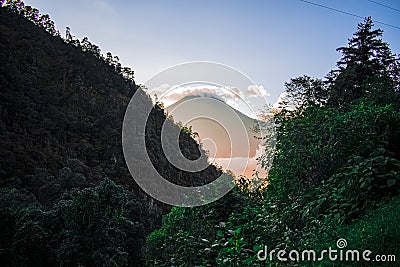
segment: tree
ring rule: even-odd
[[[369,78],[378,77],[387,77],[396,76],[395,73],[399,71],[398,68],[393,68],[397,61],[395,57],[392,53],[387,43],[382,41],[381,38],[383,31],[380,29],[373,29],[374,24],[370,16],[362,23],[358,24],[358,29],[351,39],[349,39],[347,47],[340,47],[336,50],[342,53],[342,57],[337,64],[338,70],[330,73],[327,78],[330,86],[330,96],[329,103],[335,106],[345,106],[349,104],[354,100],[364,96],[368,93],[364,86],[368,81]]]
[[[283,108],[289,108],[293,109],[302,110],[310,105],[314,105],[319,106],[325,104],[327,99],[327,89],[325,85],[322,80],[318,79],[312,78],[306,75],[291,79],[290,82],[285,82],[286,91],[287,95],[280,104],[283,105]]]

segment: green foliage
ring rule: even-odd
[[[38,204],[34,198],[25,194],[21,193],[14,188],[0,188],[0,264],[3,266],[8,266],[13,256],[13,249],[12,245],[14,236],[17,231],[17,221],[20,211],[25,208],[30,207],[34,207]]]
[[[70,200],[59,202],[57,208],[64,223],[64,229],[60,232],[61,238],[61,243],[57,253],[60,263],[64,265],[90,265],[97,266],[101,265],[112,266],[120,266],[128,264],[128,253],[126,245],[127,234],[136,231],[140,232],[140,228],[136,230],[137,225],[128,218],[125,211],[128,200],[128,196],[121,186],[117,186],[109,180],[105,180],[97,187],[83,190],[74,194]],[[131,257],[135,259],[138,255],[133,256],[131,251]]]
[[[379,148],[371,153],[368,157],[352,156],[348,161],[345,166],[339,169],[337,173],[322,183],[320,187],[316,188],[316,193],[307,205],[305,215],[309,217],[312,213],[327,214],[339,222],[348,221],[364,213],[366,209],[374,205],[374,202],[387,198],[399,193],[400,173],[400,161],[384,154],[388,154],[383,148]]]
[[[242,259],[247,257],[247,252],[245,248],[247,244],[245,240],[241,233],[241,228],[239,227],[233,230],[228,230],[226,238],[222,231],[216,233],[220,237],[222,242],[220,242],[222,248],[220,250],[219,255],[216,262],[219,266],[245,266],[239,263]],[[249,250],[252,254],[253,250]]]
[[[340,231],[340,234],[347,237],[348,242],[352,247],[362,249],[368,249],[373,251],[373,255],[395,255],[397,261],[400,254],[400,229],[398,225],[400,214],[400,199],[397,197],[383,204],[377,209],[372,209],[363,217],[352,225],[346,227]],[[389,263],[380,263],[380,266],[393,266],[393,262]]]
[[[338,225],[337,220],[332,218],[326,219],[319,224],[313,226],[309,232],[311,233],[307,238],[307,242],[302,242],[299,247],[303,249],[313,248],[317,251],[321,251],[329,247],[336,248],[336,241],[340,238],[345,238],[348,244],[346,248],[351,250],[356,249],[360,251],[368,250],[372,251],[371,257],[372,259],[377,255],[395,255],[397,260],[400,252],[399,248],[400,234],[398,223],[400,216],[400,211],[399,207],[400,201],[399,197],[395,197],[390,200],[382,202],[378,208],[369,208],[367,212],[359,219],[348,225]],[[371,262],[342,262],[341,266],[371,266]],[[314,266],[329,266],[333,263],[327,259]],[[376,266],[394,266],[394,262],[379,262]]]
[[[366,18],[347,47],[338,49],[344,54],[342,60],[338,63],[339,69],[330,73],[325,80],[314,79],[307,76],[296,78],[285,84],[287,96],[275,115],[278,136],[274,161],[267,180],[261,187],[255,187],[253,181],[240,179],[235,182],[245,198],[240,200],[240,207],[229,212],[225,219],[216,218],[204,221],[198,219],[227,208],[227,206],[210,206],[199,209],[174,209],[163,222],[163,226],[148,237],[146,245],[146,265],[151,266],[275,266],[289,265],[309,266],[309,263],[260,262],[257,258],[257,252],[267,244],[269,250],[290,249],[323,249],[336,246],[336,239],[346,238],[352,248],[365,249],[373,242],[370,248],[383,254],[393,253],[398,254],[397,246],[400,239],[396,223],[399,219],[398,198],[400,186],[400,129],[399,94],[396,73],[399,62],[391,53],[387,45],[379,39],[381,31],[372,29],[372,21]],[[318,266],[329,266],[333,262],[323,261]]]
[[[398,66],[398,60],[392,53],[388,44],[382,41],[381,38],[383,31],[379,29],[373,29],[374,24],[372,20],[369,16],[364,22],[359,24],[356,32],[349,41],[347,47],[341,47],[336,50],[342,52],[342,58],[337,64],[339,68],[335,73],[332,80],[328,80],[330,87],[330,95],[328,103],[340,108],[342,107],[346,108],[350,105],[352,101],[356,100],[369,94],[363,85],[370,79],[376,77],[391,77],[393,82],[391,87],[398,86],[399,80],[395,77],[399,77],[400,69]]]
[[[169,214],[164,217],[162,228],[153,232],[147,237],[146,245],[144,251],[147,266],[215,266],[220,247],[224,247],[227,251],[231,252],[232,247],[236,247],[236,240],[241,248],[242,244],[238,231],[236,236],[223,226],[228,219],[229,215],[234,211],[240,212],[250,201],[242,193],[235,189],[223,198],[206,206],[187,208],[173,208]],[[216,229],[220,230],[225,229],[229,240],[219,240]],[[222,245],[229,241],[225,246]],[[238,257],[238,254],[233,258]]]
[[[205,261],[202,255],[204,240],[210,237],[210,230],[212,230],[214,222],[212,217],[205,217],[201,212],[201,208],[173,208],[163,221],[163,226],[160,230],[156,230],[148,236],[145,249],[146,266],[177,266],[200,265]],[[194,220],[202,226],[199,228],[197,224],[193,224]]]
[[[19,212],[16,227],[16,232],[13,238],[12,247],[13,245],[13,253],[12,264],[19,266],[55,265],[57,261],[55,246],[59,240],[57,231],[61,225],[61,223],[52,211],[47,211],[39,207],[28,207],[23,209]]]
[[[285,83],[286,91],[287,95],[280,104],[283,108],[290,108],[290,110],[296,109],[296,110],[300,111],[311,105],[319,106],[325,104],[327,100],[328,96],[328,92],[327,88],[322,80],[318,79],[314,79],[307,75],[291,79],[290,82]]]
[[[278,248],[283,241],[281,236],[284,229],[278,216],[276,206],[272,205],[269,199],[261,200],[254,200],[244,207],[242,211],[234,211],[230,216],[228,221],[217,229],[217,239],[213,242],[218,250],[218,256],[216,260],[219,266],[261,266],[262,263],[257,259],[257,252],[266,245],[272,248],[274,247]]]
[[[348,156],[368,156],[374,148],[385,146],[390,149],[389,141],[394,144],[395,140],[390,140],[392,135],[399,131],[400,115],[392,106],[377,106],[361,102],[348,112],[341,112],[333,108],[325,108],[311,107],[305,110],[302,115],[289,119],[282,119],[280,127],[278,128],[279,134],[277,146],[277,152],[274,162],[274,166],[270,174],[270,181],[273,187],[289,189],[290,192],[304,192],[314,187],[330,177],[342,166],[346,163]],[[285,177],[285,179],[278,178]]]
[[[11,265],[20,266],[56,265],[79,266],[136,266],[143,265],[141,254],[141,248],[144,244],[145,237],[153,228],[152,221],[157,220],[157,214],[133,194],[110,180],[105,179],[98,186],[64,195],[63,199],[49,207],[44,207],[24,194],[12,188],[2,188],[0,201],[1,227],[0,260],[5,267]]]

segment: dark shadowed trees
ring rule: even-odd
[[[347,46],[338,48],[337,51],[341,52],[342,56],[340,60],[337,64],[338,68],[334,73],[333,78],[328,79],[330,90],[330,94],[329,103],[337,107],[348,106],[352,101],[365,96],[371,92],[368,89],[368,85],[373,78],[398,77],[399,72],[398,65],[395,55],[392,54],[388,44],[381,39],[383,31],[379,29],[374,29],[373,20],[369,17],[364,20],[364,22],[358,25],[358,29],[349,41]]]

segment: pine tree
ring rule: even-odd
[[[358,29],[348,43],[348,47],[340,47],[336,50],[342,53],[342,59],[337,63],[338,69],[332,74],[331,72],[328,82],[331,88],[329,103],[335,106],[345,106],[349,104],[354,100],[366,95],[367,91],[364,86],[368,79],[380,77],[393,77],[393,70],[392,66],[396,63],[395,55],[393,55],[387,43],[382,41],[381,37],[383,32],[381,29],[373,29],[374,24],[371,18],[367,17],[363,23],[358,24]]]

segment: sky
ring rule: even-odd
[[[284,83],[295,77],[306,74],[313,77],[323,78],[334,67],[340,56],[335,48],[347,45],[347,39],[351,37],[361,19],[353,16],[333,11],[298,0],[274,0],[258,1],[212,0],[194,1],[172,0],[148,0],[144,1],[128,0],[54,0],[50,1],[26,0],[25,3],[37,8],[43,13],[49,14],[59,30],[64,35],[66,26],[70,27],[73,35],[80,39],[86,36],[94,43],[100,46],[104,54],[109,51],[118,56],[123,64],[132,68],[135,72],[135,76],[137,84],[143,84],[154,75],[170,66],[193,61],[207,61],[220,63],[233,67],[246,75],[256,84],[263,87],[268,93],[270,102],[275,102],[284,89]],[[335,1],[321,0],[310,0],[311,2],[364,17],[372,16],[373,20],[400,27],[400,1],[380,0],[373,1],[363,0],[339,0]],[[384,30],[383,40],[389,43],[393,53],[400,53],[400,29],[376,23],[378,27]],[[394,8],[390,9],[374,2]]]

